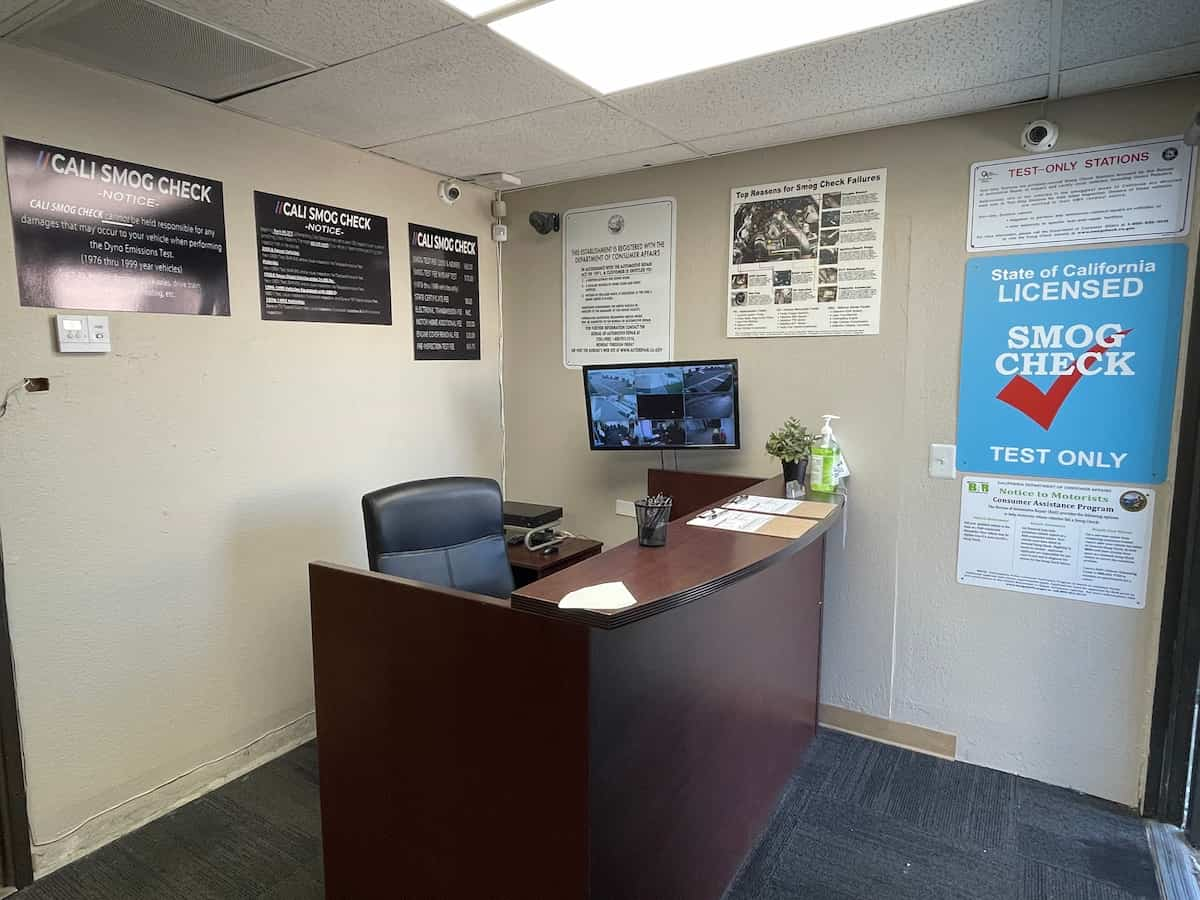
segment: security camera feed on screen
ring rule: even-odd
[[[738,429],[737,360],[710,361],[665,363],[634,367],[585,367],[583,372],[592,450],[736,448],[740,446]]]

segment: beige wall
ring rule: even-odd
[[[0,425],[0,515],[33,833],[42,843],[108,807],[240,746],[313,708],[306,563],[316,558],[365,565],[359,497],[367,490],[404,479],[445,474],[500,475],[496,251],[489,239],[489,194],[472,188],[453,209],[436,200],[436,177],[392,161],[278,128],[163,90],[4,46],[0,50],[0,133],[216,178],[224,182],[232,317],[111,314],[113,353],[102,357],[66,357],[52,351],[50,311],[19,307],[5,184],[0,200],[0,381],[5,387],[24,376],[50,376],[51,393],[19,396]],[[392,251],[393,327],[261,322],[252,204],[255,188],[388,216]],[[480,235],[484,359],[479,362],[413,362],[407,245],[409,220]]]
[[[1142,611],[960,586],[954,577],[960,482],[927,477],[928,444],[954,440],[961,322],[968,167],[974,161],[1019,155],[1018,128],[1039,109],[1025,107],[764,150],[514,193],[509,198],[510,239],[503,249],[508,496],[565,505],[569,529],[614,543],[633,536],[632,520],[614,515],[614,500],[638,497],[655,454],[590,454],[580,376],[561,363],[561,246],[557,235],[538,237],[525,222],[530,209],[555,210],[666,195],[678,198],[677,358],[739,357],[744,450],[730,454],[680,453],[680,467],[772,475],[778,466],[762,449],[767,433],[789,414],[818,425],[821,412],[841,414],[838,433],[853,469],[846,546],[830,541],[821,682],[822,702],[956,734],[960,758],[1133,804],[1139,796],[1148,730],[1171,484],[1160,485],[1148,608]],[[887,166],[888,185],[882,332],[869,338],[725,339],[729,190],[736,186]],[[1046,113],[1062,125],[1061,149],[1179,133],[1196,103],[1200,80],[1193,79],[1051,104]]]

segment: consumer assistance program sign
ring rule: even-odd
[[[676,207],[674,198],[667,197],[569,210],[562,215],[563,243],[563,362],[569,368],[601,363],[666,361],[673,359]]]
[[[972,165],[967,245],[970,252],[1183,237],[1188,234],[1193,193],[1195,150],[1178,136],[1095,148],[982,162]]]
[[[1184,243],[980,258],[967,263],[957,428],[958,468],[962,471],[1114,482],[1159,483],[1166,475],[1187,257]]]
[[[222,185],[219,181],[69,149],[4,137],[20,298],[22,306],[228,316],[230,311]]]
[[[963,479],[958,558],[958,583],[1135,608],[1144,608],[1154,500],[1153,491],[1124,486],[1107,486],[999,479]]]

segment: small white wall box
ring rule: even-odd
[[[934,478],[941,478],[952,479],[957,477],[956,462],[956,444],[930,444],[929,475]]]
[[[106,353],[111,351],[111,338],[109,328],[109,320],[107,316],[60,314],[55,317],[59,351],[66,353]]]

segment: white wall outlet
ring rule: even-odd
[[[505,242],[508,238],[508,228],[506,224],[500,223],[494,223],[492,226],[492,237],[495,242]]]
[[[957,477],[956,462],[956,444],[938,444],[930,444],[929,473],[931,477],[936,478],[953,479]]]
[[[615,511],[617,515],[629,517],[635,517],[635,509],[632,501],[617,499],[615,505]]]
[[[109,329],[109,320],[106,316],[69,314],[56,315],[56,328],[59,352],[68,353],[105,353],[111,351],[111,337]]]

